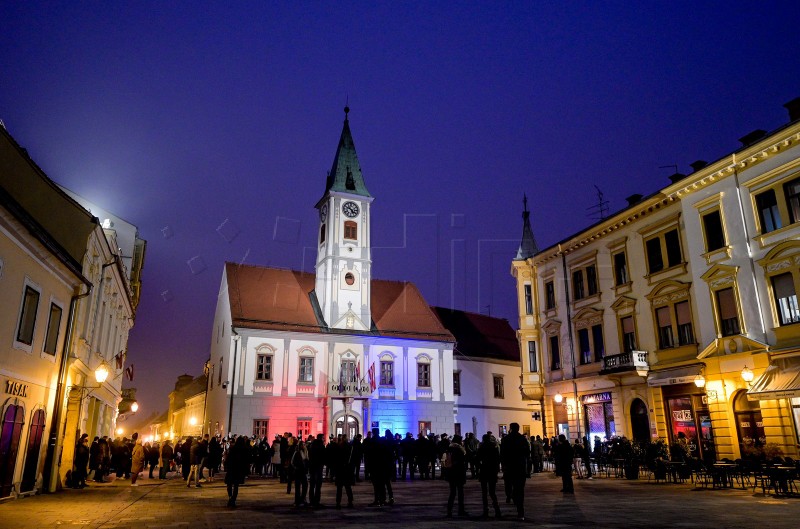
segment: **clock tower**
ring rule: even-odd
[[[318,254],[316,264],[315,293],[324,323],[331,328],[368,331],[372,328],[371,309],[371,297],[370,206],[373,200],[366,188],[350,130],[348,116],[349,108],[345,107],[345,120],[331,171],[327,175],[325,193],[315,206],[319,212]]]

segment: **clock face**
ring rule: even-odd
[[[356,217],[359,213],[359,208],[357,204],[353,202],[349,201],[343,204],[342,209],[343,212],[347,217],[352,218]]]
[[[324,222],[326,220],[328,213],[328,207],[327,203],[326,203],[321,206],[320,211],[320,220]]]

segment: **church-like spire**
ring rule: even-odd
[[[523,233],[522,238],[515,260],[524,260],[533,256],[539,251],[534,237],[530,222],[530,213],[527,207],[527,196],[524,195],[523,204],[524,202],[524,209],[522,214],[523,222]]]
[[[369,197],[371,196],[366,188],[350,130],[348,117],[349,107],[345,105],[345,120],[331,171],[327,176],[326,187],[326,193],[334,191]]]

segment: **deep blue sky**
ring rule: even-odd
[[[685,174],[694,159],[713,160],[739,147],[738,138],[756,128],[774,129],[788,120],[782,104],[800,95],[797,37],[799,2],[730,2],[720,2],[380,2],[257,2],[249,3],[165,2],[3,2],[0,6],[0,120],[53,179],[136,224],[148,242],[142,300],[128,347],[144,412],[166,409],[166,395],[181,372],[199,373],[208,353],[216,297],[225,260],[312,270],[318,224],[314,203],[320,198],[340,134],[345,101],[349,98],[351,126],[368,188],[373,195],[374,277],[415,281],[431,303],[516,319],[513,281],[508,271],[521,234],[521,198],[528,193],[538,246],[545,247],[590,224],[587,209],[596,202],[594,184],[603,190],[613,212],[623,207],[627,195],[649,193],[667,184],[673,163]]]

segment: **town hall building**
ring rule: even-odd
[[[288,431],[300,435],[346,433],[351,437],[375,427],[396,432],[452,432],[454,423],[453,354],[455,339],[412,283],[373,279],[370,230],[372,197],[366,188],[345,110],[344,126],[323,196],[315,205],[320,217],[315,273],[230,263],[225,264],[215,317],[210,356],[205,429],[210,432],[270,436]]]

